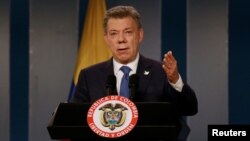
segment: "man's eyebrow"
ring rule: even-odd
[[[129,27],[128,27],[123,30],[128,30],[133,29]]]
[[[119,30],[113,29],[111,29],[107,32],[117,32]],[[131,30],[133,28],[128,27],[124,29],[123,28],[123,32],[125,30]]]
[[[117,31],[118,30],[112,29],[108,31],[111,32]]]

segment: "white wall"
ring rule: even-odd
[[[78,0],[31,0],[30,3],[30,62],[29,85],[29,141],[48,141],[50,138],[46,127],[53,111],[59,103],[67,100],[74,69],[78,44]]]
[[[199,111],[197,115],[189,118],[189,122],[191,126],[191,132],[190,136],[189,141],[207,141],[207,124],[228,124],[228,0],[188,0],[187,27],[188,30],[187,35],[187,71],[188,81],[191,86],[195,89],[198,99],[199,107]]]
[[[10,98],[9,95],[9,73],[10,75],[9,68],[10,64],[9,55],[9,39],[9,30],[10,32],[9,27],[10,27],[9,23],[10,17],[9,19],[10,11],[10,0],[6,0],[4,1],[0,1],[0,112],[1,110],[0,117],[0,139],[4,141],[8,141],[9,139],[9,133],[10,127],[9,122],[10,124],[9,115],[10,113],[9,108],[10,110],[9,103]]]

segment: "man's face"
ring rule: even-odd
[[[143,38],[143,31],[142,29],[138,29],[136,22],[130,17],[126,17],[124,18],[112,18],[108,20],[107,27],[107,32],[104,36],[105,40],[110,48],[113,56],[115,60],[123,64],[126,64],[132,61],[136,58],[136,56],[139,51],[139,45]]]

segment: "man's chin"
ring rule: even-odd
[[[119,62],[123,64],[127,64],[131,61],[127,58],[119,58]]]

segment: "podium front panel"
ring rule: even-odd
[[[92,140],[104,141],[109,140],[115,140],[119,141],[128,140],[148,139],[152,140],[163,139],[175,139],[178,135],[181,127],[178,118],[177,113],[174,107],[171,103],[163,102],[138,102],[140,103],[135,103],[137,107],[139,113],[139,117],[138,122],[135,128],[131,132],[126,135],[119,138],[111,139],[102,137],[94,133],[89,127],[86,119],[88,110],[92,104],[88,103],[60,103],[56,111],[52,117],[50,122],[47,128],[49,132],[51,139],[69,139],[77,141]]]

